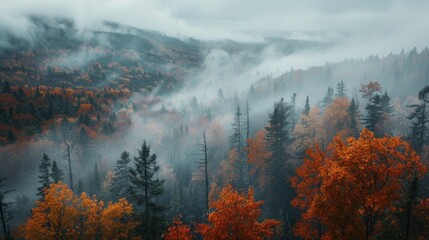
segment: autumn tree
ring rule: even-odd
[[[117,198],[121,198],[123,197],[127,199],[129,199],[129,187],[130,183],[129,178],[129,170],[130,170],[128,165],[131,161],[129,154],[127,151],[123,151],[121,154],[120,158],[117,160],[115,168],[113,180],[110,187],[110,192],[116,196]]]
[[[159,170],[156,160],[156,155],[154,154],[150,155],[150,146],[144,141],[141,147],[138,151],[138,156],[134,158],[134,167],[130,169],[129,173],[130,183],[129,191],[132,198],[137,204],[143,206],[142,219],[142,232],[145,239],[157,239],[163,231],[162,229],[164,222],[162,215],[162,212],[165,208],[156,202],[156,198],[160,196],[163,192],[163,186],[164,180],[160,180],[156,175]]]
[[[191,231],[190,227],[181,221],[180,216],[177,216],[174,220],[173,224],[171,225],[163,235],[163,239],[168,240],[190,240],[194,239],[194,236]]]
[[[323,124],[323,135],[324,141],[327,145],[332,140],[335,135],[348,136],[351,131],[349,109],[350,104],[348,98],[337,98],[332,101],[332,103],[326,107],[322,118]]]
[[[404,190],[406,181],[412,179],[416,173],[421,176],[425,171],[425,167],[420,162],[419,156],[413,151],[409,145],[398,137],[390,137],[376,138],[373,133],[365,128],[358,139],[350,138],[345,142],[338,137],[333,142],[326,153],[315,151],[312,157],[297,169],[297,177],[294,182],[298,197],[294,199],[293,203],[304,211],[300,221],[296,226],[295,234],[306,239],[319,239],[320,233],[315,223],[320,223],[323,228],[322,238],[343,239],[354,236],[358,239],[373,239],[380,231],[381,222],[387,214],[397,210],[395,203],[401,199],[401,194]]]
[[[268,183],[268,179],[265,179],[266,175],[264,173],[266,164],[266,160],[270,157],[271,153],[267,149],[265,140],[266,132],[264,128],[256,133],[254,138],[250,138],[248,141],[248,146],[247,150],[248,154],[248,163],[251,167],[250,169],[250,173],[253,178],[257,180],[254,184],[264,188],[266,183]]]
[[[51,182],[51,174],[50,172],[52,164],[51,160],[45,152],[42,157],[42,160],[39,165],[39,174],[38,179],[39,177],[39,183],[42,185],[36,190],[38,191],[36,195],[38,195],[42,200],[44,196],[44,190],[49,187],[49,186]]]
[[[272,219],[267,219],[261,222],[259,220],[261,213],[262,201],[255,201],[253,197],[253,188],[249,189],[248,193],[239,193],[233,189],[231,185],[227,185],[219,194],[219,198],[210,204],[212,211],[209,215],[207,224],[200,224],[196,227],[196,231],[202,235],[205,240],[230,239],[244,239],[251,240],[273,238],[275,228],[280,225],[280,222]]]
[[[105,208],[103,202],[98,200],[94,197],[89,197],[83,192],[80,197],[75,196],[66,184],[60,182],[51,184],[49,188],[45,189],[45,198],[41,201],[36,201],[36,207],[32,209],[32,214],[22,227],[23,231],[19,233],[20,237],[27,239],[112,239],[140,239],[131,235],[138,224],[132,220],[133,208],[124,198],[115,203],[109,203]]]
[[[322,239],[323,229],[321,219],[318,217],[324,214],[320,207],[320,203],[322,200],[321,188],[322,184],[321,171],[325,164],[327,156],[316,143],[314,146],[308,149],[305,154],[303,163],[301,165],[296,171],[296,176],[292,177],[292,185],[297,191],[297,195],[292,201],[292,205],[302,211],[301,217],[295,226],[295,235],[296,235],[305,239]]]

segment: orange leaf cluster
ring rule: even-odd
[[[234,190],[230,184],[220,192],[219,199],[211,203],[212,212],[208,215],[208,224],[198,224],[196,231],[202,235],[205,240],[234,239],[260,240],[273,237],[275,228],[280,225],[279,221],[271,219],[264,220],[262,223],[258,221],[261,215],[261,207],[264,203],[261,201],[255,201],[253,197],[253,189],[249,190],[248,194],[242,193],[241,194]]]
[[[79,197],[75,196],[66,184],[60,182],[52,185],[45,190],[45,197],[43,201],[37,201],[36,206],[32,211],[32,215],[21,228],[23,231],[21,237],[27,239],[125,239],[129,239],[132,231],[139,224],[130,220],[133,212],[132,206],[124,198],[115,203],[110,203],[105,207],[103,201],[98,201],[95,197],[91,198],[84,193]]]
[[[167,233],[163,234],[163,238],[166,240],[190,240],[194,239],[194,237],[189,226],[185,224],[180,220],[180,216],[178,216],[174,221],[173,225],[168,228]]]
[[[368,130],[364,129],[358,139],[350,138],[345,142],[337,136],[327,152],[322,152],[317,145],[307,151],[307,155],[303,163],[297,170],[297,176],[291,179],[293,186],[297,191],[297,197],[291,202],[294,206],[299,208],[304,212],[296,226],[295,234],[306,239],[346,239],[353,235],[358,239],[367,239],[372,237],[379,231],[380,221],[386,213],[395,211],[394,203],[400,200],[404,187],[404,182],[413,178],[415,173],[419,176],[423,175],[426,169],[420,162],[420,157],[413,151],[409,145],[398,137],[391,137],[375,138],[373,133]]]

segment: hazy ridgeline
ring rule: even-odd
[[[390,49],[390,54],[363,56],[357,53],[362,46],[350,51],[350,59],[341,52],[349,39],[326,39],[267,38],[256,41],[211,40],[181,37],[176,38],[111,22],[102,22],[92,28],[81,28],[74,20],[33,16],[25,19],[30,25],[21,32],[6,30],[0,34],[0,118],[0,174],[2,182],[7,179],[6,193],[1,192],[7,227],[13,233],[30,215],[35,202],[44,194],[35,195],[45,181],[55,182],[53,175],[43,177],[43,170],[55,172],[50,164],[48,168],[41,163],[45,152],[63,173],[57,176],[77,194],[95,195],[106,203],[124,197],[132,204],[144,223],[138,233],[152,239],[159,238],[178,214],[185,223],[207,222],[207,202],[217,200],[219,193],[229,185],[243,193],[253,186],[255,199],[264,201],[261,218],[272,218],[282,221],[278,238],[293,239],[306,236],[301,231],[320,229],[317,236],[342,237],[331,232],[336,225],[329,218],[313,217],[321,223],[305,225],[303,210],[297,202],[302,190],[292,178],[298,176],[306,179],[298,169],[306,168],[305,161],[317,155],[331,155],[336,134],[344,141],[348,136],[357,138],[364,128],[370,129],[378,139],[384,136],[395,137],[410,143],[422,161],[412,158],[418,168],[403,167],[405,176],[397,174],[391,192],[399,193],[386,201],[389,207],[374,217],[376,224],[364,233],[357,232],[368,239],[390,237],[388,223],[399,224],[397,236],[413,239],[427,233],[428,193],[427,174],[419,164],[428,166],[428,121],[421,109],[427,109],[427,86],[429,82],[429,50],[425,48]],[[128,189],[128,170],[135,167],[136,159],[144,159],[144,140],[150,149],[149,159],[154,160],[152,180],[159,179],[154,190],[150,204]],[[356,230],[341,226],[346,235]],[[405,147],[398,142],[397,152],[405,151]],[[333,169],[320,167],[316,174]],[[398,140],[383,139],[392,145]],[[414,215],[402,215],[409,209]],[[406,210],[389,213],[402,207]],[[369,133],[362,134],[372,140]],[[146,219],[159,214],[159,218]],[[318,153],[306,152],[309,148]]]

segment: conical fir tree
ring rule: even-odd
[[[53,161],[52,165],[51,174],[52,179],[54,183],[58,183],[59,181],[63,181],[63,177],[64,173],[63,172],[57,165],[56,161]]]
[[[44,189],[49,187],[49,186],[51,182],[50,178],[51,174],[50,175],[50,170],[52,163],[50,159],[46,153],[44,153],[42,157],[42,160],[40,164],[39,165],[39,174],[38,179],[39,177],[39,182],[41,185],[37,190],[37,195],[41,197],[43,200],[44,196]]]
[[[144,141],[141,147],[138,151],[138,156],[134,158],[135,167],[131,168],[129,173],[130,183],[129,191],[132,198],[137,204],[143,206],[142,218],[141,221],[142,225],[140,229],[145,239],[159,239],[163,231],[163,227],[165,224],[162,214],[162,212],[165,208],[156,202],[156,198],[163,193],[163,186],[164,180],[157,179],[156,175],[159,170],[156,160],[156,155],[154,154],[150,155],[150,146]]]
[[[129,167],[128,165],[131,161],[129,153],[127,151],[123,151],[121,155],[120,159],[117,160],[114,175],[113,181],[111,185],[110,190],[117,198],[124,198],[129,199],[129,190],[128,192],[129,184]]]

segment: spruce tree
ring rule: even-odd
[[[410,141],[413,147],[417,153],[422,154],[423,146],[429,143],[429,113],[428,109],[429,103],[429,85],[421,90],[418,95],[418,98],[420,102],[419,104],[410,105],[409,107],[415,109],[407,118],[412,121]]]
[[[51,182],[51,175],[50,171],[52,164],[51,160],[50,159],[46,153],[44,153],[42,159],[41,163],[39,165],[39,174],[38,179],[39,177],[39,183],[42,185],[37,189],[37,193],[36,195],[40,196],[41,199],[43,199],[45,194],[44,195],[44,190],[49,187],[49,186]]]
[[[164,207],[160,205],[156,202],[157,198],[163,193],[163,186],[164,180],[160,180],[156,175],[159,170],[156,160],[156,155],[154,154],[150,155],[150,146],[144,141],[141,147],[138,151],[138,156],[134,158],[134,167],[130,169],[129,173],[130,183],[129,191],[132,198],[138,205],[143,206],[143,210],[141,218],[142,227],[141,230],[145,239],[159,239],[163,230],[164,220],[162,214]]]
[[[64,173],[63,172],[57,165],[56,161],[53,161],[52,163],[51,176],[52,180],[54,183],[58,183],[59,181],[63,181],[63,177]]]
[[[243,164],[244,152],[242,131],[242,127],[241,124],[242,120],[241,118],[242,114],[239,106],[237,106],[235,114],[234,121],[232,124],[233,128],[233,133],[230,137],[229,139],[230,143],[230,149],[236,149],[238,154],[238,157],[237,166],[234,166],[235,169],[238,169],[238,175],[239,177],[237,182],[232,184],[234,184],[236,188],[243,188],[244,186],[244,179],[243,168],[244,162]]]
[[[129,199],[129,194],[128,190],[129,184],[129,167],[128,165],[131,161],[129,154],[127,151],[123,151],[121,154],[120,158],[117,160],[115,169],[114,174],[113,181],[110,188],[111,193],[115,195],[118,198],[124,198]]]
[[[358,111],[358,106],[356,103],[354,98],[352,98],[352,100],[349,106],[349,110],[348,111],[350,118],[350,122],[351,136],[356,138],[357,137],[359,136],[358,119],[359,112]]]
[[[336,97],[341,98],[346,97],[346,90],[345,85],[343,81],[341,81],[337,83],[337,87],[336,88],[337,92]]]
[[[305,105],[303,112],[303,114],[308,115],[310,111],[309,97],[307,95]]]
[[[329,87],[328,88],[328,89],[325,95],[325,96],[322,101],[322,107],[325,108],[330,105],[333,101],[334,97],[334,93],[333,88]]]
[[[267,149],[271,152],[271,156],[267,158],[264,173],[267,178],[267,185],[264,190],[267,198],[267,205],[270,209],[272,213],[276,215],[280,210],[284,216],[287,204],[291,199],[288,198],[289,191],[287,189],[289,188],[287,180],[287,163],[290,158],[287,148],[290,143],[290,136],[289,129],[290,125],[289,118],[291,114],[291,108],[282,98],[280,101],[275,103],[273,113],[269,114],[269,125],[265,128],[267,132],[265,139],[267,145]]]
[[[7,184],[7,178],[3,177],[0,177],[0,216],[2,228],[3,233],[5,237],[4,239],[7,240],[11,240],[12,238],[11,239],[9,228],[7,222],[11,217],[10,215],[10,211],[7,211],[7,207],[11,204],[4,201],[5,195],[15,190],[5,189],[4,189]]]
[[[383,111],[382,102],[382,98],[379,94],[375,94],[370,100],[370,101],[364,109],[368,112],[367,113],[362,119],[364,126],[369,130],[375,133],[376,136],[381,136],[381,134],[379,130],[379,124],[382,118]]]

